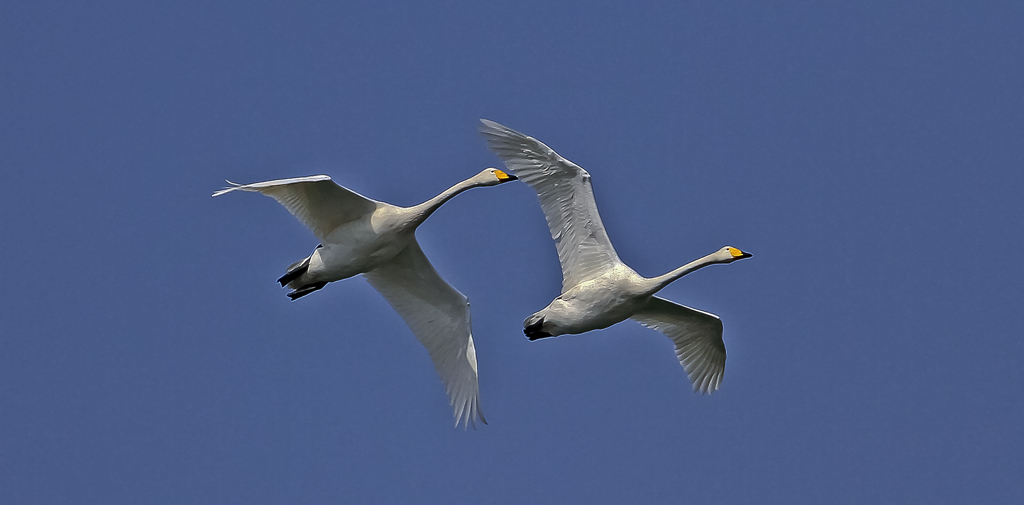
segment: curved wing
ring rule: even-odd
[[[326,175],[311,176],[268,181],[242,185],[228,181],[232,186],[216,192],[212,196],[216,197],[236,190],[259,192],[275,199],[312,231],[322,242],[330,232],[344,223],[373,212],[376,208],[377,202],[336,184]]]
[[[715,315],[687,307],[656,296],[650,300],[645,308],[631,317],[646,327],[660,331],[675,343],[676,355],[692,382],[694,392],[710,394],[719,389],[724,374],[726,351],[722,337],[723,327],[721,320]]]
[[[380,292],[406,323],[428,352],[449,396],[456,424],[475,425],[476,418],[486,424],[479,402],[477,363],[472,334],[468,299],[444,281],[432,266],[416,242],[412,241],[405,249],[389,262],[363,275],[376,290]]]
[[[492,121],[481,119],[483,125],[480,130],[488,142],[488,146],[504,163],[509,170],[536,191],[558,253],[563,275],[563,292],[583,281],[593,278],[620,262],[601,221],[594,196],[589,172],[559,155],[546,145],[537,140]]]

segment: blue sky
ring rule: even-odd
[[[855,2],[474,3],[282,2],[7,2],[0,7],[0,248],[6,288],[0,296],[0,497],[4,503],[686,503],[1019,503],[1024,496],[1024,394],[1022,388],[1024,157],[1023,7],[1017,2]],[[447,203],[419,229],[418,239],[439,272],[472,300],[482,405],[490,424],[475,431],[452,430],[450,409],[426,353],[386,302],[360,278],[345,280],[293,303],[274,281],[317,240],[271,199],[245,193],[210,199],[225,178],[242,182],[324,173],[353,190],[398,205],[416,204],[488,166],[501,166],[475,131],[482,116],[535,136],[590,171],[604,222],[621,258],[643,275],[658,275],[728,244],[753,252],[753,259],[699,271],[664,289],[663,296],[722,316],[729,355],[723,388],[711,397],[694,395],[667,339],[630,321],[590,334],[527,342],[521,321],[559,294],[559,265],[534,194],[521,183],[472,190]]]

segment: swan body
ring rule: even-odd
[[[269,181],[243,185],[227,181],[232,186],[213,193],[214,197],[234,191],[260,192],[275,199],[312,231],[321,242],[309,256],[292,264],[278,282],[293,290],[287,295],[294,300],[321,289],[328,283],[362,274],[399,314],[428,351],[449,396],[456,424],[475,425],[476,418],[487,424],[479,405],[477,362],[471,330],[468,299],[444,281],[431,265],[415,240],[415,229],[441,205],[456,195],[471,188],[497,185],[517,178],[500,170],[488,168],[419,205],[402,207],[370,199],[336,184],[327,175],[321,175]]]
[[[658,277],[645,278],[623,263],[618,257],[602,224],[595,201],[589,172],[564,158],[540,141],[492,121],[482,120],[481,132],[491,148],[503,161],[509,170],[536,191],[558,253],[563,275],[562,293],[546,307],[524,320],[524,332],[530,340],[601,329],[631,318],[668,336],[675,344],[677,357],[687,373],[696,392],[711,393],[719,388],[723,376],[726,355],[721,322],[717,316],[656,297],[655,293],[680,277],[711,264],[729,263],[752,255],[728,246]]]
[[[608,270],[598,277],[583,282],[565,291],[551,302],[547,307],[529,317],[523,326],[529,326],[544,321],[536,329],[550,336],[584,333],[591,330],[605,328],[628,318],[644,305],[643,278],[626,265],[620,264]]]

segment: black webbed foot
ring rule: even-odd
[[[544,322],[542,317],[540,320],[528,326],[524,327],[524,333],[529,340],[533,341],[544,338],[551,337],[552,335],[542,330],[541,328]]]
[[[318,290],[324,287],[328,282],[319,282],[309,285],[305,286],[287,294],[293,301],[301,297]]]

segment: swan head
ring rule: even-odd
[[[737,260],[751,257],[752,254],[742,251],[740,249],[730,246],[726,246],[715,253],[716,258],[722,263],[729,263]]]
[[[519,179],[513,175],[493,167],[485,169],[473,178],[479,185],[486,186],[492,186]]]

